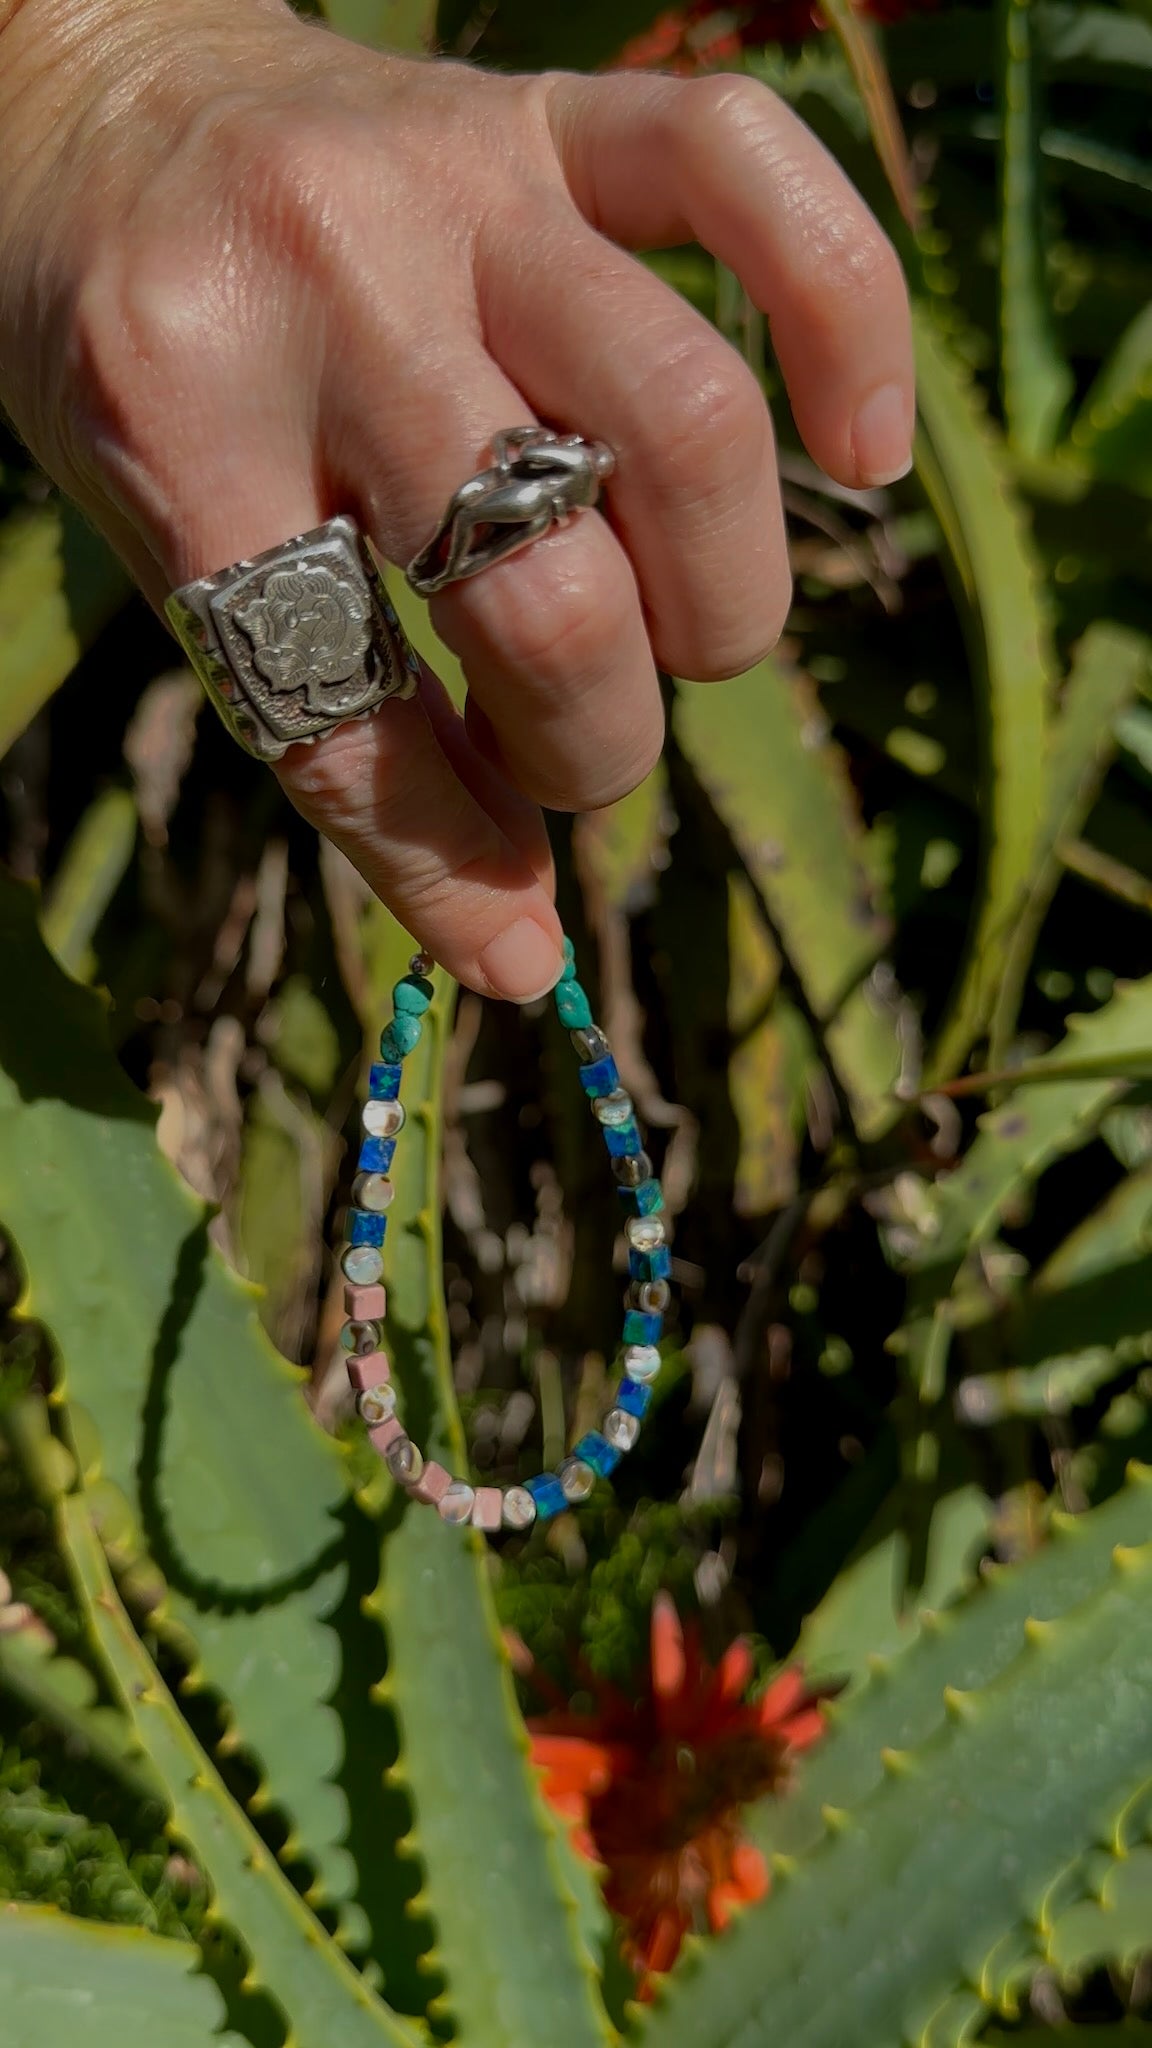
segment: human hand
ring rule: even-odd
[[[702,681],[740,672],[775,642],[788,609],[789,580],[770,420],[756,378],[711,326],[626,251],[698,239],[734,270],[768,317],[800,431],[816,462],[848,486],[885,482],[907,468],[914,414],[905,286],[893,250],[841,172],[797,118],[765,88],[743,77],[511,77],[369,53],[293,16],[281,0],[22,0],[0,0],[0,397],[39,460],[109,537],[158,608],[170,589],[350,510],[389,560],[408,562],[498,430],[532,418],[609,443],[617,457],[604,505],[432,601],[436,630],[462,661],[471,694],[463,722],[426,672],[418,696],[287,753],[276,771],[299,809],[343,848],[410,931],[452,973],[481,991],[524,1001],[553,984],[561,965],[547,842],[536,805],[591,809],[627,792],[657,759],[663,731],[656,665]]]

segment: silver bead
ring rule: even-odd
[[[658,1349],[651,1345],[630,1345],[624,1349],[623,1360],[624,1370],[628,1377],[642,1384],[650,1382],[656,1378],[660,1370],[661,1358]]]
[[[362,1173],[355,1177],[352,1187],[352,1197],[357,1206],[371,1213],[383,1213],[391,1204],[395,1191],[394,1184],[388,1176],[380,1173]]]
[[[625,1226],[625,1234],[632,1249],[644,1252],[651,1252],[666,1243],[666,1228],[663,1218],[658,1215],[628,1217]]]
[[[637,1187],[643,1182],[653,1177],[653,1165],[651,1159],[644,1151],[637,1154],[627,1155],[612,1159],[611,1164],[614,1176],[618,1183],[627,1187]]]
[[[597,1026],[574,1028],[570,1033],[571,1042],[582,1064],[591,1064],[611,1055],[611,1050],[608,1039]]]
[[[640,1429],[640,1422],[639,1418],[622,1409],[613,1409],[606,1417],[603,1424],[603,1433],[607,1441],[616,1448],[625,1452],[631,1449],[637,1441]]]
[[[670,1304],[671,1292],[669,1284],[663,1280],[631,1283],[627,1291],[626,1306],[647,1313],[663,1313]]]
[[[447,1524],[464,1525],[470,1520],[475,1497],[474,1488],[460,1480],[453,1480],[438,1503],[439,1514]]]
[[[406,1121],[406,1112],[399,1100],[385,1101],[369,1100],[362,1107],[362,1124],[365,1135],[384,1138],[396,1136],[402,1129]]]
[[[504,1527],[521,1532],[531,1527],[537,1516],[536,1503],[528,1490],[520,1486],[511,1486],[504,1493],[502,1504],[502,1519]]]
[[[372,1389],[361,1392],[357,1400],[357,1411],[368,1427],[375,1427],[396,1413],[396,1392],[389,1384],[383,1384]]]
[[[591,1467],[578,1458],[568,1458],[559,1466],[558,1475],[566,1500],[574,1504],[584,1502],[591,1494],[595,1484],[595,1474]]]
[[[345,1277],[354,1285],[371,1285],[380,1280],[383,1272],[383,1258],[379,1247],[363,1245],[346,1247],[341,1257],[341,1269]]]
[[[412,1485],[417,1484],[424,1470],[424,1455],[411,1439],[405,1436],[395,1439],[387,1448],[384,1455],[385,1462],[394,1479],[403,1484]]]
[[[622,1127],[630,1122],[634,1115],[634,1105],[631,1097],[624,1091],[618,1089],[604,1096],[594,1098],[592,1102],[593,1113],[598,1122],[609,1127]]]
[[[435,965],[434,958],[421,949],[412,955],[407,966],[410,974],[425,978],[431,973]]]
[[[377,1322],[349,1322],[342,1327],[340,1339],[344,1351],[359,1356],[369,1355],[380,1348],[382,1340],[382,1326]]]

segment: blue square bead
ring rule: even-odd
[[[611,1157],[633,1156],[643,1151],[643,1142],[639,1128],[635,1120],[619,1126],[602,1125],[602,1132],[608,1152]]]
[[[648,1251],[629,1249],[629,1276],[636,1282],[650,1282],[668,1278],[671,1270],[671,1256],[669,1248],[665,1244]]]
[[[619,1087],[619,1075],[615,1060],[610,1054],[600,1059],[580,1067],[579,1074],[581,1085],[589,1097],[595,1098],[613,1093]]]
[[[590,1431],[583,1436],[575,1446],[573,1455],[591,1467],[599,1476],[606,1477],[613,1471],[620,1461],[621,1451],[615,1447],[598,1431]]]
[[[627,1213],[639,1216],[660,1212],[664,1207],[663,1193],[658,1179],[650,1179],[635,1187],[618,1186],[617,1193]]]
[[[400,1064],[372,1063],[369,1072],[369,1094],[372,1099],[388,1101],[397,1100],[399,1093],[402,1070]]]
[[[368,1136],[362,1143],[358,1158],[358,1171],[387,1173],[396,1149],[396,1138],[385,1138]]]
[[[614,1405],[618,1408],[641,1419],[645,1416],[652,1399],[653,1390],[651,1384],[642,1384],[625,1377],[616,1391]]]
[[[376,1247],[383,1246],[387,1221],[384,1215],[371,1213],[354,1208],[350,1214],[347,1241],[350,1246],[366,1245]]]
[[[635,1310],[630,1310],[625,1313],[623,1328],[623,1344],[628,1345],[654,1345],[658,1343],[662,1330],[663,1319],[661,1315]]]
[[[568,1505],[560,1480],[551,1472],[527,1480],[524,1484],[536,1503],[538,1519],[549,1519],[564,1511]]]

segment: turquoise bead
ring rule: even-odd
[[[434,994],[433,985],[423,977],[409,976],[399,981],[393,989],[393,1003],[395,1012],[420,1017],[428,1010]]]
[[[589,1026],[593,1020],[588,997],[581,985],[575,979],[559,982],[554,992],[557,1011],[561,1023],[570,1029]]]
[[[573,943],[569,937],[565,934],[562,948],[565,967],[561,978],[566,980],[573,978],[575,970],[575,951]]]
[[[401,1012],[394,1017],[390,1025],[385,1028],[380,1041],[381,1058],[385,1061],[393,1061],[401,1059],[415,1047],[421,1037],[421,1025],[419,1019]]]

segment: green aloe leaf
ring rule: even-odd
[[[258,1762],[266,1796],[283,1806],[298,1850],[315,1863],[325,1893],[346,1900],[356,1876],[341,1843],[347,1824],[345,1802],[332,1782],[341,1751],[339,1725],[323,1701],[336,1682],[336,1643],[323,1622],[344,1581],[333,1513],[346,1492],[342,1457],[306,1414],[298,1372],[276,1354],[259,1328],[254,1291],[228,1270],[207,1242],[208,1209],[187,1190],[155,1146],[153,1106],[130,1085],[108,1048],[101,1002],[62,975],[36,930],[34,897],[0,876],[0,947],[11,982],[0,1010],[0,1211],[27,1274],[23,1309],[46,1325],[58,1349],[63,1392],[94,1419],[98,1472],[128,1503],[127,1522],[167,1579],[166,1615],[179,1629],[195,1682],[217,1693],[231,1718],[230,1739],[246,1746]]]
[[[65,971],[85,979],[90,947],[97,927],[129,865],[135,847],[138,820],[135,802],[128,791],[112,788],[99,795],[84,813],[64,852],[45,899],[42,926],[47,943]]]
[[[804,679],[791,677],[775,662],[767,661],[715,690],[678,686],[674,712],[675,737],[734,844],[807,1004],[809,1016],[856,1113],[863,1134],[871,1136],[893,1120],[898,1107],[893,1094],[902,1063],[897,1013],[874,974],[889,932],[874,903],[867,845],[840,756],[827,737],[818,703]]]
[[[5,2048],[111,2048],[121,2048],[132,2039],[162,2044],[164,2048],[244,2048],[240,2035],[222,2029],[223,2003],[212,1981],[200,1973],[199,1950],[193,1945],[139,1932],[72,1919],[49,1909],[8,1904],[0,1907],[0,2002]]]
[[[1069,1527],[1049,1551],[986,1584],[831,1715],[831,1733],[803,1767],[800,1797],[757,1808],[760,1839],[790,1847],[777,1864],[773,1892],[708,1949],[697,1944],[673,1974],[641,2038],[656,2048],[691,2040],[694,2048],[765,2048],[786,2038],[812,2048],[884,2048],[920,2035],[963,1987],[984,1984],[984,1965],[1014,1942],[1027,1952],[1045,1894],[1074,1856],[1122,1825],[1124,1810],[1149,1777],[1146,1699],[1152,1676],[1152,1639],[1143,1624],[1152,1585],[1152,1489],[1145,1474],[1120,1498]],[[956,1913],[957,1883],[963,1883],[965,1910]]]
[[[472,2048],[503,2048],[511,2041],[547,2040],[555,2048],[595,2048],[613,2036],[599,1997],[588,1932],[597,1922],[593,1873],[568,1855],[540,1794],[494,1611],[486,1546],[477,1535],[445,1527],[429,1508],[394,1500],[383,1512],[380,1582],[368,1605],[387,1636],[390,1663],[380,1691],[397,1718],[401,1754],[391,1777],[411,1798],[415,1822],[404,1846],[423,1866],[419,1906],[435,1924],[435,1947],[426,1967],[443,1967],[449,1988],[432,2013],[448,2008],[460,2041]],[[422,1447],[458,1473],[466,1473],[465,1448],[454,1396],[443,1295],[438,1186],[443,1051],[450,992],[442,988],[428,1016],[420,1045],[405,1063],[403,1095],[409,1115],[392,1173],[396,1187],[388,1233],[389,1343],[404,1416]],[[377,931],[368,943],[377,1002],[404,967],[411,944],[376,905],[368,914]]]
[[[988,1022],[1020,910],[1034,877],[1045,796],[1044,759],[1053,662],[1038,586],[1020,512],[1007,480],[1002,452],[965,375],[940,338],[926,313],[917,316],[919,389],[923,429],[918,448],[919,473],[942,529],[962,604],[984,737],[985,762],[981,807],[984,824],[983,880],[969,935],[965,964],[934,1049],[930,1070],[937,1081],[955,1073]]]
[[[1097,375],[1070,430],[1066,452],[1101,477],[1146,493],[1152,492],[1152,307],[1146,308],[1134,319]]]
[[[325,2048],[336,2038],[343,2048],[414,2048],[419,2037],[376,1997],[333,1939],[327,1936],[281,1871],[188,1727],[122,1608],[83,1494],[72,1494],[60,1504],[60,1534],[77,1593],[138,1742],[162,1782],[170,1804],[172,1829],[190,1847],[212,1883],[216,1909],[238,1935],[250,1957],[246,1986],[265,1986],[281,2009],[300,2048]]]
[[[72,670],[85,647],[125,600],[131,587],[126,571],[74,509],[55,505],[12,515],[0,528],[0,756],[4,753]]]
[[[1040,137],[1043,118],[1043,89],[1036,49],[1034,0],[998,0],[998,34],[1002,120],[1000,155],[1000,317],[1002,389],[1010,442],[1030,456],[1043,455],[1050,450],[1073,388],[1073,377],[1056,337],[1048,282]]]

